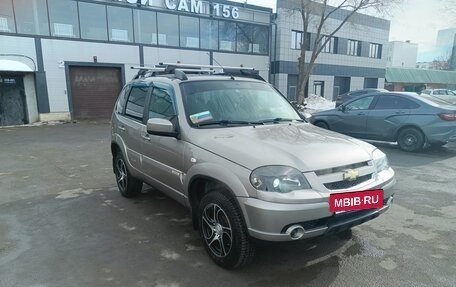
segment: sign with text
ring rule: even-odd
[[[381,188],[376,190],[357,192],[344,193],[334,194],[330,194],[329,203],[330,208],[330,212],[334,213],[337,212],[352,211],[370,209],[375,209],[383,207],[383,196],[384,192]]]
[[[163,5],[163,7],[167,9],[198,14],[211,14],[218,17],[238,19],[239,17],[239,7],[236,6],[200,0],[162,0],[164,4],[158,4],[156,0],[111,0],[117,2],[125,2],[130,4],[134,4],[144,6],[152,6]]]

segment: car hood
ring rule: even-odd
[[[262,126],[251,126],[209,129],[197,129],[192,131],[189,141],[202,148],[252,170],[261,166],[270,165],[282,165],[291,166],[303,172],[341,166],[371,160],[371,155],[375,147],[359,140],[303,123],[292,123],[288,124],[274,124]]]

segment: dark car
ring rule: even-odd
[[[365,88],[367,89],[363,89],[354,91],[347,92],[336,97],[336,107],[340,106],[341,104],[359,96],[361,96],[369,93],[382,92],[388,92],[388,91],[384,89],[372,88]]]
[[[401,149],[407,151],[416,151],[428,144],[436,146],[441,146],[451,141],[456,141],[456,106],[430,96],[420,96],[415,93],[397,92],[382,92],[368,94],[349,101],[334,109],[313,114],[310,119],[311,123],[317,126],[359,138],[392,142],[397,142]]]

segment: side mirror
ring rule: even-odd
[[[171,121],[170,121],[166,119],[156,118],[152,118],[147,121],[147,133],[154,135],[170,137],[177,137],[178,133],[177,131],[176,133],[174,126]]]
[[[345,105],[341,105],[338,107],[338,111],[339,110],[343,112],[347,111],[346,110],[346,109]]]

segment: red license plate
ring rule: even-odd
[[[334,213],[348,211],[352,211],[369,209],[380,208],[383,206],[383,194],[384,192],[381,188],[376,190],[365,191],[359,192],[354,192],[334,194],[330,194],[329,203],[330,208],[330,212]]]

